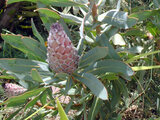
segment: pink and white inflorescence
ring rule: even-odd
[[[10,97],[19,95],[27,91],[28,90],[16,84],[10,83],[5,83],[4,88],[5,96],[9,98]]]
[[[48,40],[47,58],[47,60],[51,69],[57,73],[63,72],[66,73],[71,74],[76,70],[78,66],[79,58],[76,48],[73,45],[71,41],[65,32],[63,28],[59,23],[56,23],[52,25],[50,29]]]

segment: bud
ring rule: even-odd
[[[65,32],[63,28],[59,23],[56,23],[52,25],[50,29],[48,40],[47,56],[47,60],[51,69],[57,73],[62,72],[66,73],[71,74],[76,70],[78,66],[79,58],[76,48],[73,45],[71,41]]]
[[[5,82],[4,87],[5,96],[9,98],[10,97],[19,95],[27,91],[28,90],[16,84],[10,83],[6,83]]]

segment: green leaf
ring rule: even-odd
[[[47,50],[46,52],[46,47],[38,42],[38,41],[28,37],[25,37],[21,39],[26,48],[31,51],[34,55],[40,58],[44,61],[45,61],[47,57],[46,56]]]
[[[57,108],[58,106],[58,111],[60,116],[60,120],[69,120],[65,112],[58,99],[59,98],[56,98]]]
[[[40,17],[44,25],[49,32],[50,28],[50,26],[54,23],[52,22],[57,22],[55,21],[60,19],[60,15],[56,12],[47,8],[40,8],[35,11],[38,11],[40,13]]]
[[[120,88],[119,83],[118,84],[116,80],[114,81],[112,81],[113,87],[111,93],[112,91],[111,96],[112,94],[111,101],[110,105],[112,110],[115,109],[116,106],[119,102],[121,98],[121,89],[123,88]]]
[[[104,23],[110,24],[116,27],[120,28],[127,29],[131,27],[136,24],[137,20],[138,19],[134,18],[128,17],[128,13],[126,12],[115,10],[111,10],[109,11],[108,11],[99,16],[98,20],[103,22]]]
[[[78,3],[71,0],[8,0],[7,3],[8,4],[15,3],[16,2],[20,2],[24,1],[38,3],[36,2],[41,2],[46,5],[49,5],[61,7],[74,6],[83,6],[83,5]]]
[[[131,68],[135,71],[145,70],[156,69],[160,68],[160,65],[155,65],[157,66],[136,66]]]
[[[48,17],[58,20],[56,19],[60,19],[60,15],[56,12],[47,8],[39,8],[35,10],[42,14],[46,15],[46,17]]]
[[[98,112],[99,112],[102,105],[103,101],[96,97],[95,97],[92,105],[90,111],[88,115],[88,120],[95,120],[95,118]]]
[[[40,100],[43,106],[44,105],[47,103],[47,93],[48,93],[46,89],[40,96]]]
[[[106,59],[108,60],[104,60],[96,62],[92,64],[84,70],[84,72],[91,73],[98,75],[103,74],[107,72],[120,73],[121,73],[127,76],[132,76],[134,73],[132,69],[126,64],[120,61],[111,59]]]
[[[160,9],[156,10],[152,10],[140,11],[141,12],[134,13],[130,15],[129,16],[129,17],[133,17],[138,19],[138,21],[142,21],[151,17],[157,14],[159,14],[160,10]]]
[[[138,55],[135,56],[126,61],[125,63],[130,63],[134,61],[143,57],[147,57],[146,56],[158,53],[160,53],[160,50],[156,51],[154,51],[142,54]]]
[[[79,80],[87,86],[92,92],[92,93],[103,100],[107,100],[108,98],[108,94],[106,88],[104,86],[93,74],[89,73],[83,73],[82,75],[78,74],[75,74],[74,72],[73,76],[77,79]]]
[[[31,71],[32,79],[38,82],[43,82],[43,81],[40,75],[36,69],[34,67]]]
[[[121,34],[124,36],[143,36],[144,34],[144,32],[137,28],[132,28],[128,30],[124,33]]]
[[[29,56],[33,56],[35,58],[33,59],[37,59],[40,60],[45,61],[46,57],[46,48],[43,46],[37,41],[29,37],[25,37],[20,35],[4,34],[1,35],[5,42],[9,43],[11,46],[25,53]]]
[[[66,95],[71,88],[73,83],[73,81],[71,77],[69,77],[69,79],[67,81],[65,88],[65,93],[64,91],[65,95]]]
[[[45,74],[49,73],[48,64],[46,63],[37,61],[24,59],[12,58],[11,59],[5,58],[1,58],[0,61],[0,68],[4,68],[3,69],[17,73],[26,73],[30,72],[32,68],[34,68],[38,70],[40,72],[44,74]]]
[[[56,22],[56,20],[60,20],[62,24],[62,19],[61,21],[62,17],[66,23],[74,24],[79,23],[81,23],[83,19],[79,17],[69,14],[65,14],[61,12],[55,10],[51,10],[47,8],[40,8],[35,11],[38,11],[40,13],[41,21],[42,19],[43,23],[49,32],[50,26],[54,23],[52,22]],[[65,29],[67,28],[64,26],[64,24],[63,23],[64,30]],[[69,34],[68,34],[70,38],[71,38]],[[69,33],[68,31],[67,33]]]
[[[49,5],[60,7],[64,7],[73,6],[82,6],[84,5],[77,3],[79,2],[75,2],[72,0],[38,0],[44,4]]]
[[[82,57],[80,60],[79,65],[81,67],[83,67],[90,64],[91,63],[97,60],[105,57],[108,53],[108,48],[106,47],[96,47],[94,48],[89,51],[84,55]]]
[[[32,100],[27,103],[25,107],[25,111],[26,110],[30,107],[33,107],[39,99],[41,97],[39,96],[36,97]]]
[[[37,30],[35,25],[33,21],[33,19],[31,19],[32,30],[34,35],[38,38],[41,44],[45,46],[45,43],[43,38]]]
[[[64,20],[65,22],[73,24],[73,23],[77,23],[80,24],[83,20],[83,18],[75,16],[71,14],[65,14],[61,12],[59,12],[59,13]],[[89,24],[88,21],[85,23]]]
[[[4,104],[8,104],[8,106],[13,106],[18,103],[22,101],[26,101],[28,98],[36,95],[45,90],[47,89],[45,87],[41,87],[43,88],[34,89],[30,91],[26,92],[25,93],[18,96],[12,97],[7,100],[4,102],[2,103]]]
[[[108,56],[106,56],[112,59],[115,59],[120,60],[121,59],[117,53],[116,52],[112,45],[110,44],[109,40],[118,30],[118,29],[114,27],[112,28],[108,31],[107,32],[107,36],[104,32],[101,36],[97,36],[96,40],[98,41],[101,46],[105,46],[108,47]]]
[[[36,0],[8,0],[7,3],[7,4],[11,4],[12,3],[25,1],[29,2],[33,2],[36,3],[38,1]]]

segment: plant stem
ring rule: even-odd
[[[97,10],[98,6],[94,3],[92,9],[92,11],[93,23],[97,23]],[[100,25],[99,25],[97,26],[96,27],[96,32],[98,36],[101,32]]]

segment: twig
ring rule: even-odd
[[[92,9],[92,13],[93,21],[95,23],[97,23],[97,12],[98,4],[97,6],[94,2]],[[98,36],[101,32],[100,25],[99,25],[97,26],[96,27],[96,32]]]
[[[129,107],[141,97],[144,93],[143,91],[142,93],[141,93],[130,103],[128,107]],[[120,115],[121,114],[128,109],[126,107],[124,110],[120,111]]]

